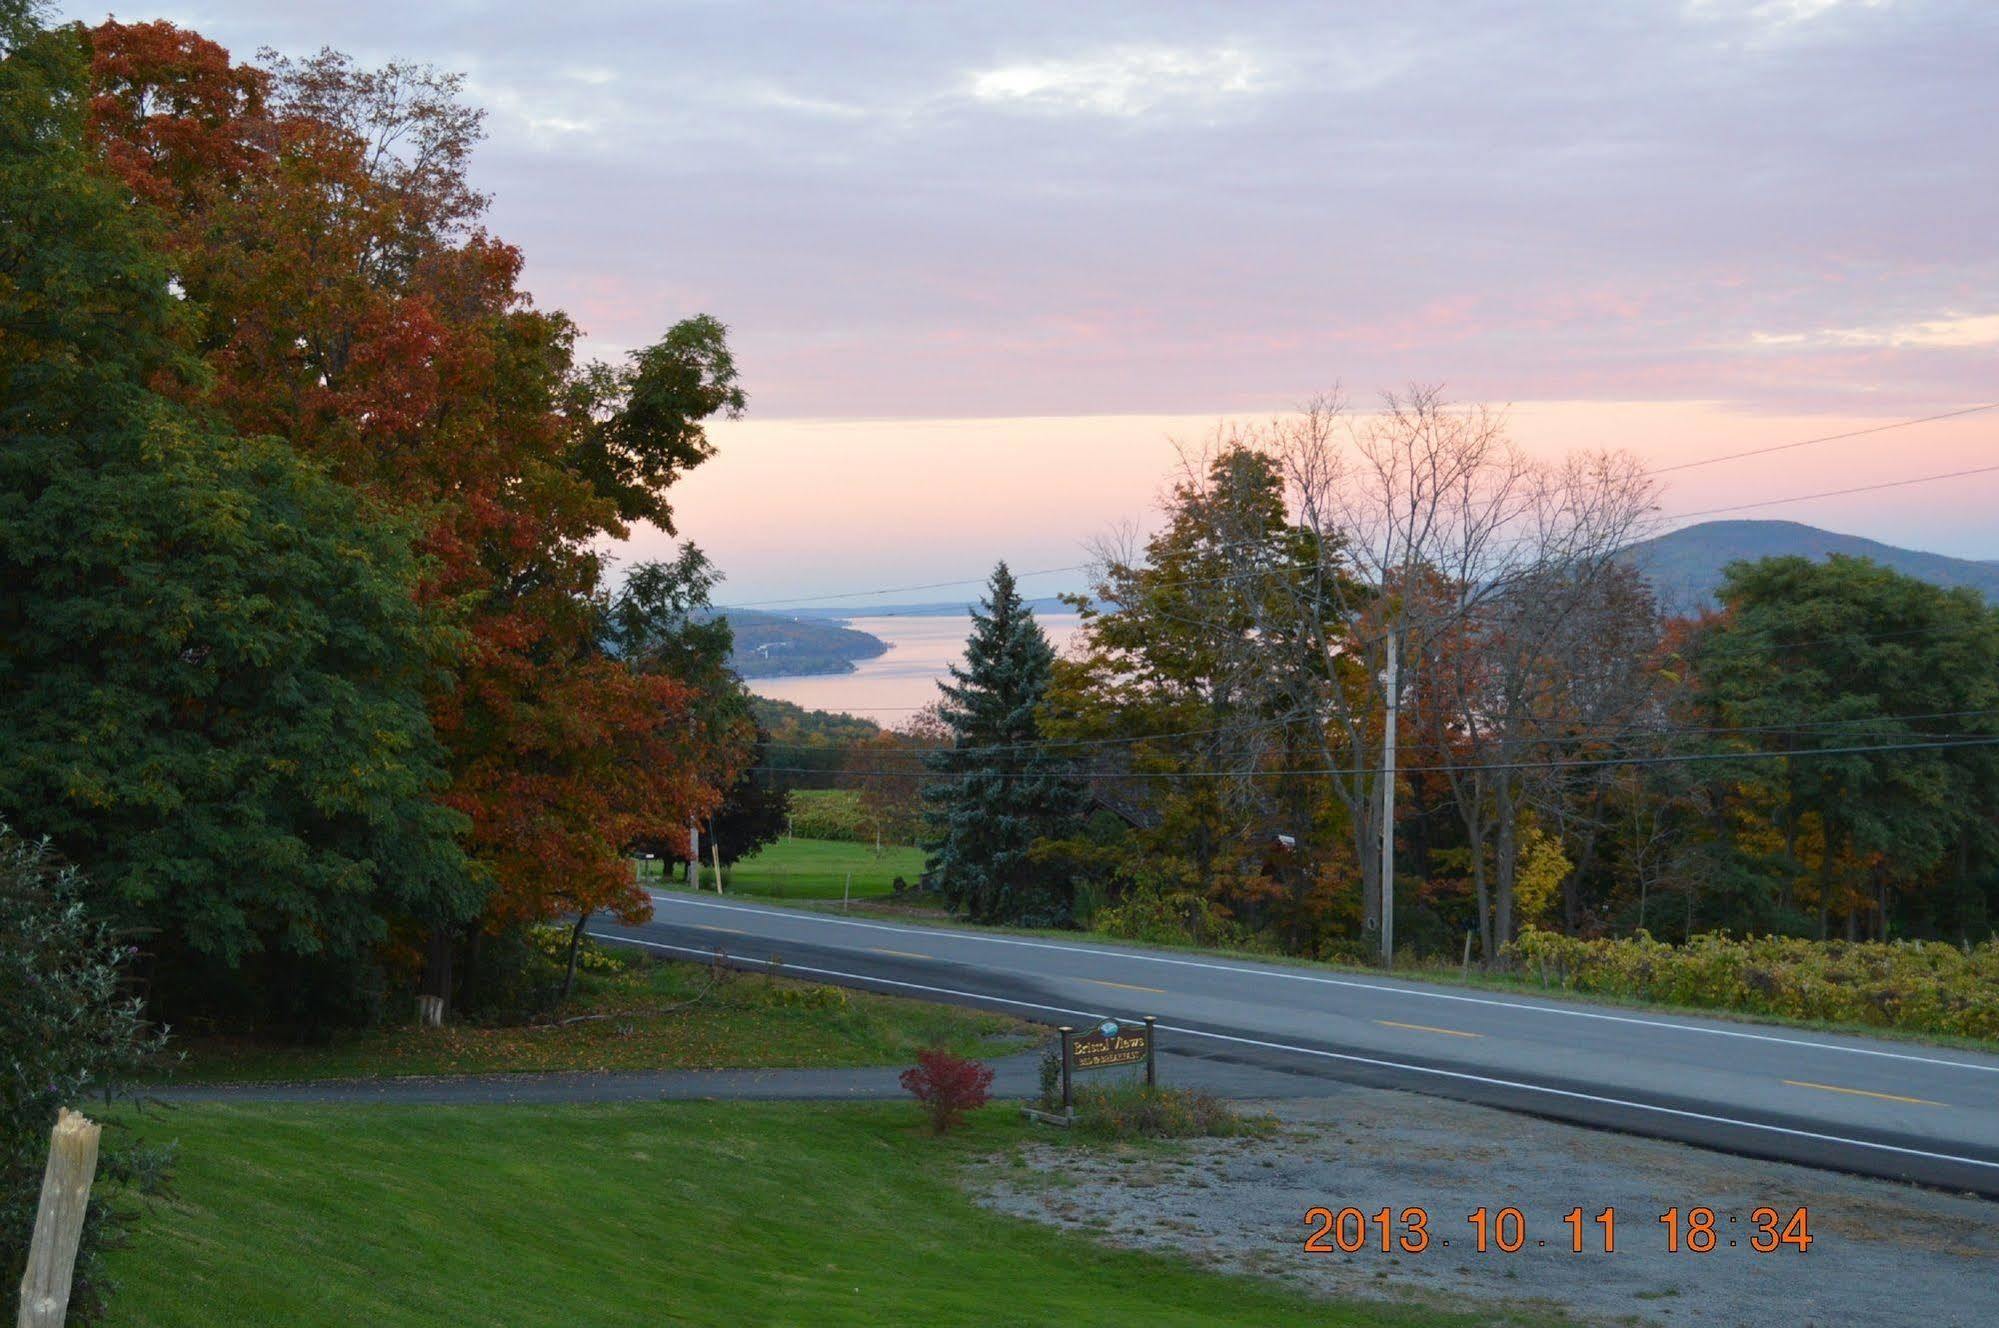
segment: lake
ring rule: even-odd
[[[849,713],[892,728],[940,697],[936,684],[952,663],[962,663],[965,641],[971,628],[969,614],[856,617],[846,624],[884,640],[891,648],[879,657],[859,662],[854,673],[755,679],[748,684],[754,693],[813,709]],[[1064,649],[1080,624],[1074,613],[1036,614],[1058,652]]]

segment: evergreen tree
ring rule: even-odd
[[[927,868],[930,880],[953,909],[977,921],[1057,925],[1069,920],[1072,903],[1069,881],[1053,879],[1030,858],[1036,840],[1066,835],[1083,808],[1082,791],[1042,745],[1037,712],[1050,684],[1055,651],[1019,595],[1012,575],[1003,561],[994,572],[985,601],[973,614],[965,667],[953,666],[939,711],[955,742],[929,759],[930,768],[944,778],[924,792],[933,834]]]

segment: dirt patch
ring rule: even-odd
[[[1205,1263],[1290,1280],[1329,1295],[1564,1311],[1586,1321],[1762,1328],[1974,1328],[1996,1322],[1992,1291],[1999,1282],[1999,1204],[1574,1127],[1417,1095],[1356,1088],[1335,1097],[1262,1104],[1284,1123],[1277,1137],[1093,1148],[1073,1140],[1024,1146],[979,1175],[980,1201],[997,1210],[1090,1232],[1112,1243],[1177,1252]],[[1305,1212],[1316,1206],[1366,1215],[1366,1248],[1307,1254]],[[1751,1215],[1764,1206],[1777,1211],[1779,1234],[1795,1210],[1806,1209],[1810,1248],[1756,1252],[1751,1240],[1767,1240]],[[1697,1253],[1692,1209],[1713,1210],[1714,1249]],[[1416,1239],[1400,1214],[1411,1207],[1427,1211],[1427,1248],[1409,1252]],[[1614,1208],[1615,1252],[1604,1253],[1598,1213]],[[1386,1254],[1373,1216],[1386,1206],[1396,1215]],[[1575,1253],[1568,1213],[1581,1208],[1585,1253]],[[1485,1253],[1469,1214],[1487,1209]],[[1679,1250],[1660,1216],[1678,1209]],[[1519,1210],[1519,1229],[1496,1215],[1503,1207]]]

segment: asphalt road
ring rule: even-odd
[[[591,934],[686,959],[722,954],[739,967],[769,967],[810,979],[986,1008],[1079,1027],[1107,1016],[1158,1016],[1162,1044],[1178,1054],[1284,1074],[1416,1091],[1612,1130],[1999,1197],[1999,1057],[1905,1043],[1479,991],[1424,983],[1075,940],[1000,935],[745,903],[681,892],[655,892],[655,919],[641,926],[594,925]]]

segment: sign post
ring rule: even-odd
[[[1145,1082],[1148,1089],[1157,1088],[1156,1072],[1156,1039],[1155,1034],[1156,1016],[1144,1016],[1146,1046],[1145,1051]]]
[[[1061,1085],[1062,1107],[1065,1115],[1072,1111],[1072,1070],[1073,1060],[1071,1042],[1074,1031],[1070,1026],[1060,1026],[1058,1030],[1061,1046]]]

